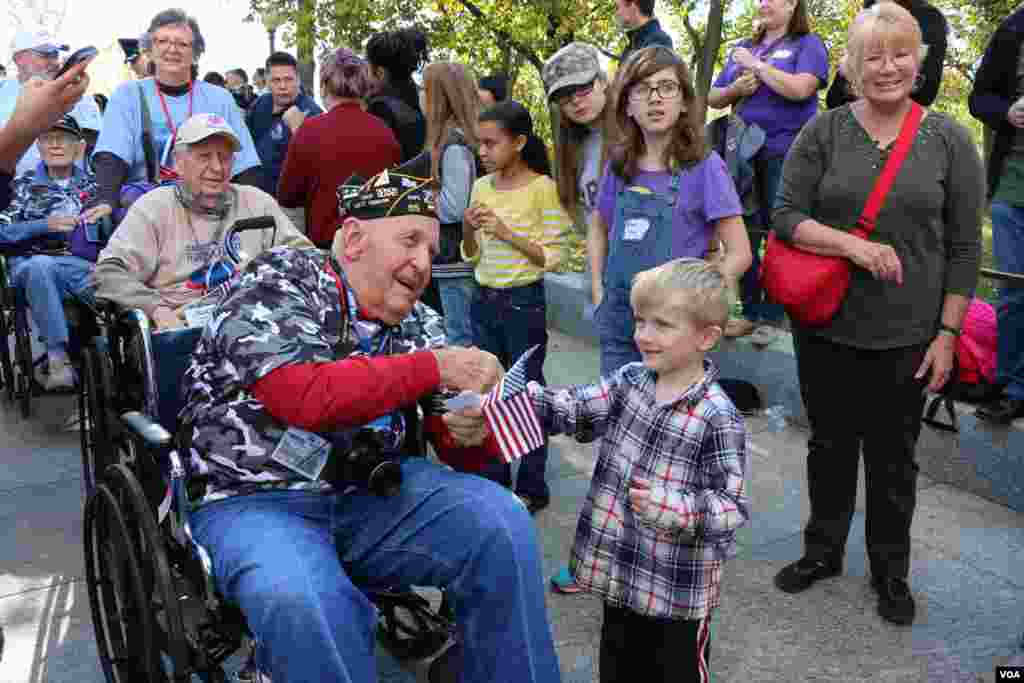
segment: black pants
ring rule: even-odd
[[[799,330],[793,333],[801,392],[812,430],[808,445],[807,475],[811,512],[805,531],[805,554],[830,561],[842,560],[855,506],[860,455],[863,447],[866,491],[866,542],[871,574],[905,578],[909,572],[910,530],[916,499],[917,466],[913,456],[920,431],[926,381],[914,378],[927,350],[927,344],[887,350],[866,350],[838,344]]]
[[[657,619],[641,615],[628,609],[610,606],[606,602],[602,627],[600,657],[600,683],[705,683],[709,680],[710,616],[702,620],[679,620]]]

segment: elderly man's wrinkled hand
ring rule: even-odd
[[[179,311],[164,306],[160,306],[153,310],[152,317],[154,323],[159,330],[172,329],[180,327],[184,324]]]
[[[446,413],[443,418],[456,444],[462,447],[478,446],[486,440],[489,432],[482,410],[478,408],[466,408],[459,411]]]
[[[58,233],[68,233],[74,230],[78,221],[77,217],[73,216],[49,216],[47,220],[48,231]]]
[[[460,391],[467,390],[485,394],[500,380],[504,373],[500,362],[493,354],[474,348],[448,347],[433,351],[438,363],[441,386],[449,390]]]

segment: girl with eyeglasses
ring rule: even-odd
[[[625,364],[642,360],[634,338],[634,321],[629,297],[634,277],[638,273],[679,257],[707,258],[718,240],[726,247],[719,267],[734,283],[750,265],[750,248],[736,191],[722,158],[706,147],[689,70],[677,53],[660,46],[638,50],[620,69],[612,86],[611,118],[613,138],[588,233],[588,253],[592,271],[595,318],[600,344],[602,376],[608,376]]]

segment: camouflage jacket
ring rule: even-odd
[[[319,250],[278,247],[252,260],[242,273],[239,283],[223,301],[204,330],[183,381],[186,402],[178,421],[193,445],[188,470],[192,500],[202,503],[263,489],[329,489],[326,483],[308,480],[275,462],[270,457],[288,428],[271,416],[250,389],[256,382],[282,366],[310,363],[323,363],[366,354],[400,354],[445,345],[443,322],[437,314],[419,302],[402,324],[389,328],[355,319],[352,297],[348,297],[349,311],[345,311],[338,279],[328,265],[328,254]],[[340,434],[320,434],[336,444]]]
[[[16,177],[11,186],[12,199],[9,207],[0,213],[0,241],[9,244],[20,242],[44,235],[49,231],[47,220],[51,215],[77,215],[97,190],[94,176],[76,165],[66,188],[50,177],[43,162],[39,162],[35,170]]]

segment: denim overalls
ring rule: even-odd
[[[638,191],[624,184],[617,194],[614,222],[609,235],[608,253],[603,276],[604,297],[595,314],[600,343],[602,376],[608,376],[627,363],[640,361],[641,357],[633,338],[635,325],[630,302],[630,294],[633,277],[638,273],[664,263],[671,259],[673,252],[673,219],[679,192],[680,172],[676,171],[672,177],[666,194]]]

